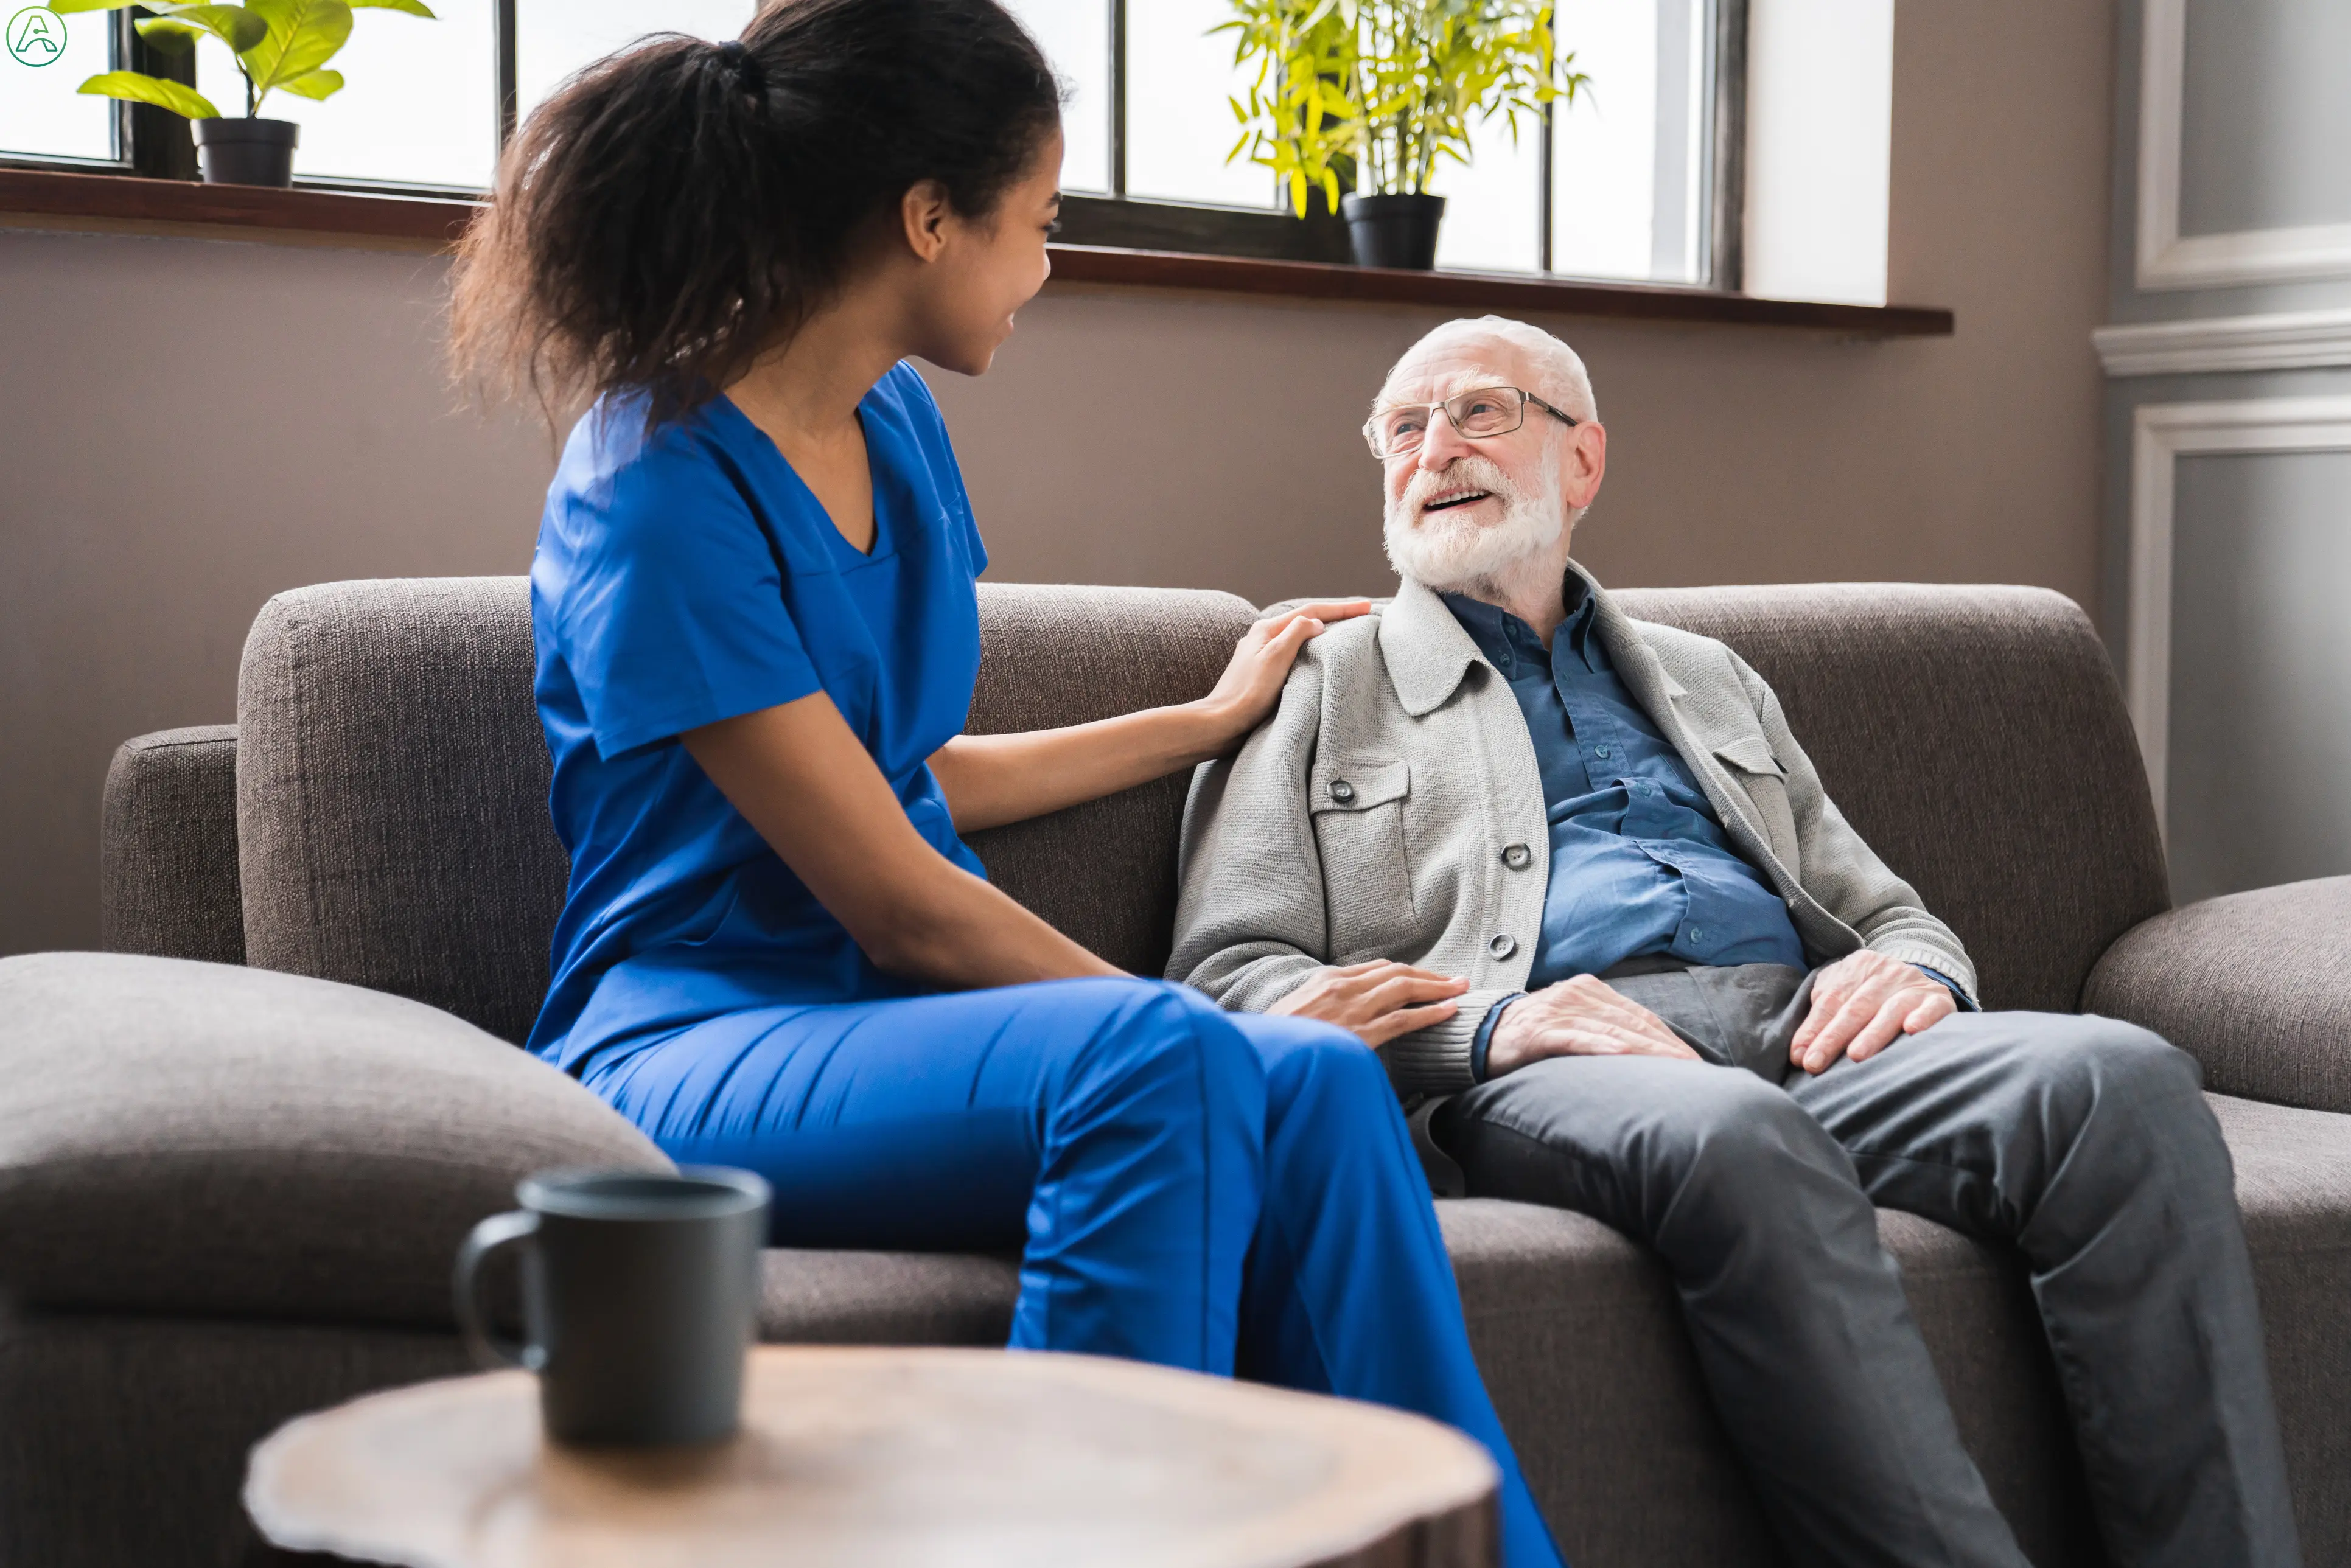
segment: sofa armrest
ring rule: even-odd
[[[2351,875],[2304,882],[2210,899],[2151,918],[2123,935],[2100,960],[2084,988],[2083,1009],[2135,1022],[2158,1032],[2200,1061],[2209,1090],[2231,1095],[2325,1111],[2351,1113]]]
[[[105,780],[101,825],[101,942],[106,950],[231,964],[244,963],[245,952],[235,807],[236,727],[214,726],[162,731],[131,739],[118,749]]]
[[[0,959],[0,1291],[29,1307],[446,1327],[451,1322],[450,1271],[457,1246],[480,1218],[513,1207],[515,1182],[535,1169],[569,1165],[667,1170],[669,1162],[639,1130],[566,1074],[447,1014],[412,1001],[336,983],[247,968],[123,955],[54,953]]]

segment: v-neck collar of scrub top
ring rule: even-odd
[[[825,523],[824,533],[829,536],[828,553],[839,570],[847,572],[893,558],[897,551],[897,542],[883,494],[885,465],[876,465],[873,452],[877,425],[886,425],[873,404],[879,382],[861,400],[856,411],[866,450],[870,496],[875,530],[872,550],[860,552],[844,534],[827,508],[768,433],[756,423],[723,391],[716,395],[710,406],[735,422],[753,439],[752,449],[771,455],[778,470],[786,476],[787,483]]]

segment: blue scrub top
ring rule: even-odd
[[[985,874],[958,836],[927,758],[965,727],[980,654],[975,582],[987,559],[941,416],[923,380],[901,362],[861,401],[878,530],[870,556],[852,547],[771,440],[724,395],[646,436],[642,395],[607,396],[573,429],[549,491],[531,571],[537,702],[554,765],[550,812],[572,863],[567,901],[553,940],[551,988],[528,1042],[532,1051],[573,1072],[600,1049],[750,1006],[872,1000],[923,988],[882,972],[685,752],[677,736],[697,727],[825,692],[860,737],[922,836],[961,868]]]

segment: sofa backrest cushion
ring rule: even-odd
[[[371,988],[432,1004],[511,1041],[526,1036],[548,980],[549,940],[569,871],[547,810],[551,766],[536,715],[527,579],[405,579],[324,584],[280,594],[265,605],[248,637],[239,678],[236,800],[247,963]]]
[[[1978,966],[1986,1007],[2073,1011],[2093,965],[2122,932],[2169,906],[2166,870],[2147,779],[2113,666],[2088,618],[2069,599],[2044,590],[2011,587],[1839,584],[1629,591],[1617,595],[1628,612],[1729,643],[1771,684],[1834,801],[1867,841],[1961,937]]]
[[[240,682],[235,800],[248,962],[389,991],[434,1004],[510,1040],[523,1038],[538,1005],[567,869],[546,815],[549,762],[533,708],[528,590],[521,578],[333,583],[278,596],[255,623]],[[2114,938],[2169,902],[2148,793],[2114,673],[2085,616],[2060,595],[2024,588],[1835,585],[1625,591],[1630,612],[1724,639],[1771,681],[1835,800],[1868,841],[1959,934],[1978,961],[1988,1006],[2073,1009],[2091,966]],[[1234,596],[1193,591],[982,585],[983,662],[970,727],[981,734],[1079,723],[1208,690],[1253,611]],[[1005,890],[1114,964],[1156,975],[1167,952],[1183,777],[1028,822],[974,835],[973,847]]]
[[[526,579],[404,580],[321,584],[273,598],[252,628],[240,676],[235,810],[248,963],[367,987],[428,1002],[512,1041],[526,1036],[547,983],[549,942],[569,869],[547,815],[549,763],[532,699],[533,649]],[[980,734],[1078,723],[1206,693],[1254,613],[1245,600],[1206,591],[981,585],[983,664],[970,724]],[[1186,780],[1179,777],[1037,821],[973,836],[972,844],[998,884],[1113,964],[1152,975],[1164,965],[1173,915],[1176,848]]]

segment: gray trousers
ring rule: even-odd
[[[1809,1006],[1809,978],[1785,967],[1754,966],[1611,978],[1708,1058],[1570,1057],[1543,1060],[1448,1100],[1428,1122],[1430,1137],[1460,1166],[1470,1194],[1561,1206],[1596,1218],[1657,1252],[1672,1274],[1708,1391],[1783,1545],[1798,1563],[2022,1565],[2026,1561],[1969,1458],[1876,1224],[1873,1204],[1905,1210],[2017,1249],[2025,1260],[2072,1416],[2103,1539],[2116,1568],[2288,1568],[2301,1561],[2231,1161],[2192,1060],[2148,1031],[2104,1018],[2014,1012],[1959,1014],[1862,1062],[1842,1061],[1816,1078],[1788,1067],[1787,1044]]]

